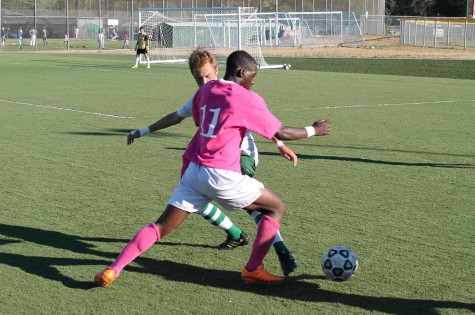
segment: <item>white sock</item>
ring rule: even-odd
[[[138,66],[140,61],[140,57],[136,57],[136,61],[135,65]]]
[[[280,234],[280,231],[277,231],[276,235],[275,235],[273,243],[277,243],[278,242],[283,241],[283,240]]]
[[[225,214],[221,212],[219,208],[211,204],[207,204],[200,214],[201,215],[209,222],[225,231],[231,228],[233,224],[230,220]]]

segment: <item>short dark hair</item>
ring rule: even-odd
[[[225,76],[231,75],[235,75],[238,70],[242,68],[248,69],[257,64],[256,60],[248,53],[245,51],[241,50],[237,50],[230,54],[227,59],[226,64],[226,74]]]
[[[144,26],[140,26],[139,30],[144,29]]]

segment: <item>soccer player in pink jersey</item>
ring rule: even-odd
[[[226,250],[231,250],[237,247],[247,245],[248,243],[248,237],[238,226],[233,223],[227,215],[220,210],[218,206],[210,203],[205,206],[199,214],[210,223],[226,232],[227,236],[225,241],[218,246],[219,249]],[[206,50],[201,48],[196,48],[189,57],[189,68],[199,88],[210,81],[218,79],[218,63],[216,58],[213,54]],[[134,130],[129,133],[127,137],[127,143],[132,144],[134,140],[151,132],[164,129],[177,124],[181,123],[184,119],[192,116],[192,103],[193,97],[192,97],[176,111],[169,114],[147,127],[140,130]],[[258,162],[258,150],[251,132],[247,131],[241,144],[241,157],[240,161],[242,173],[251,177],[255,177],[255,172]],[[279,231],[275,237],[273,245],[283,272],[286,276],[292,272],[297,268],[297,260],[285,243]],[[281,155],[289,160],[293,161],[294,166],[296,166],[298,159],[294,152],[274,137],[272,140],[277,146]],[[257,224],[262,217],[262,213],[255,211],[249,213]],[[187,165],[182,168],[186,169]]]
[[[117,278],[124,267],[162,238],[179,226],[187,217],[189,213],[196,213],[212,200],[219,202],[223,207],[229,210],[244,209],[250,211],[259,211],[264,214],[258,225],[256,236],[249,259],[241,273],[242,281],[257,283],[281,283],[285,278],[270,273],[263,268],[263,261],[274,239],[286,210],[284,202],[272,191],[254,178],[241,174],[239,165],[240,147],[245,133],[248,129],[268,139],[274,136],[279,139],[303,138],[316,133],[315,127],[298,128],[282,126],[280,122],[268,109],[263,99],[251,90],[258,67],[256,61],[245,51],[237,51],[228,56],[226,73],[223,80],[209,82],[200,88],[193,99],[192,108],[193,117],[198,129],[183,155],[190,163],[173,193],[164,211],[157,221],[141,229],[127,245],[113,264],[95,276],[95,282],[102,287],[106,287]],[[330,134],[329,129],[321,135]]]

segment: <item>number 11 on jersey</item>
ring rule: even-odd
[[[206,110],[206,105],[201,106],[202,114],[202,118],[200,126],[201,131],[200,135],[206,137],[210,138],[214,138],[217,136],[214,134],[214,130],[216,126],[218,119],[221,108],[211,109],[208,111],[212,113],[212,115],[213,115],[210,123],[209,123],[207,132],[205,134],[205,123],[207,111]]]

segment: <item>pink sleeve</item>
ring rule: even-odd
[[[282,123],[270,112],[265,102],[262,97],[255,93],[252,93],[251,97],[249,100],[248,106],[249,110],[246,110],[246,115],[245,120],[247,124],[247,129],[248,129],[258,134],[267,139],[271,139],[281,127]]]

